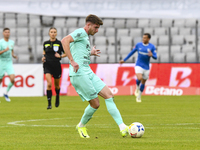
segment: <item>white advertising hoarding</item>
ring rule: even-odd
[[[13,87],[11,89],[8,94],[10,96],[43,96],[43,68],[41,64],[14,64],[15,76],[15,83]],[[1,96],[5,93],[8,83],[9,85],[10,80],[8,76],[6,74],[1,84],[0,91],[0,96]]]

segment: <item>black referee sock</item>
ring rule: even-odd
[[[59,105],[59,100],[60,88],[59,89],[55,89],[56,93],[56,99],[55,106],[58,107]]]
[[[55,89],[56,93],[56,96],[59,96],[60,92],[60,87],[59,89]]]
[[[47,95],[48,105],[51,106],[51,100],[52,94],[52,90],[47,90]]]

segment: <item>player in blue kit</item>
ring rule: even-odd
[[[151,43],[149,43],[150,38],[151,40],[151,36],[149,33],[145,33],[143,36],[143,38],[142,42],[137,43],[135,47],[132,50],[127,56],[127,57],[120,61],[119,63],[121,64],[123,63],[131,57],[136,51],[138,52],[138,56],[135,67],[135,72],[137,77],[136,82],[136,91],[135,89],[136,102],[141,102],[141,96],[143,91],[145,87],[145,83],[146,81],[149,77],[149,70],[150,58],[157,59],[157,55],[155,46]]]

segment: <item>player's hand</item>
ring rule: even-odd
[[[91,55],[92,55],[100,57],[100,55],[97,55],[101,53],[99,49],[96,49],[95,45],[91,51]]]
[[[13,58],[16,58],[14,59],[18,60],[18,56],[14,55],[13,54]]]
[[[42,61],[43,63],[47,60],[46,59],[45,57],[42,57]]]
[[[9,50],[9,48],[8,46],[5,50],[5,52]]]
[[[148,54],[149,57],[152,57],[153,55],[151,51],[149,51]]]
[[[73,66],[75,74],[78,70],[79,68],[79,66],[73,59],[71,62],[72,67]]]
[[[60,54],[56,52],[55,55],[55,57],[60,58],[61,58],[61,55]]]
[[[120,60],[119,63],[122,64],[124,63],[124,60]]]

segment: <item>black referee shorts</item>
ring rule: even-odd
[[[44,74],[48,73],[52,75],[54,78],[55,79],[59,79],[61,76],[62,71],[60,62],[58,61],[51,61],[53,62],[50,61],[48,62],[44,62],[43,65],[44,70]]]

